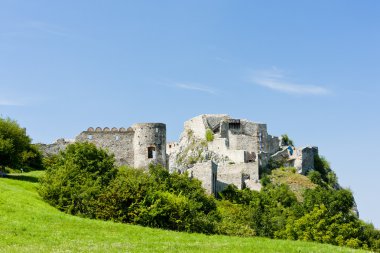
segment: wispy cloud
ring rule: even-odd
[[[25,104],[18,102],[20,101],[6,99],[0,98],[0,106],[22,106]]]
[[[56,25],[51,24],[39,21],[30,21],[25,24],[25,27],[43,32],[58,36],[66,36],[69,34],[64,29]]]
[[[26,36],[27,37],[32,36],[38,34],[44,34],[54,36],[65,37],[69,36],[69,34],[68,30],[56,25],[40,21],[32,20],[19,24],[16,24],[13,26],[11,31],[0,31],[0,36],[7,37],[22,37]]]
[[[191,90],[200,92],[207,93],[214,95],[218,94],[216,93],[218,92],[214,89],[213,88],[201,85],[189,83],[177,83],[173,86],[180,89],[182,89]]]
[[[285,93],[303,95],[326,95],[331,93],[331,91],[321,86],[306,84],[302,84],[293,82],[288,80],[283,71],[277,68],[273,67],[272,69],[263,71],[255,71],[251,77],[251,81],[256,84],[276,91]]]
[[[231,61],[226,58],[217,56],[218,57],[213,58],[217,61],[223,63],[231,63]]]

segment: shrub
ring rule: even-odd
[[[321,176],[321,173],[315,170],[310,170],[307,175],[310,180],[314,183],[321,186],[325,186],[325,182],[323,180]]]
[[[21,128],[17,123],[17,122],[8,118],[6,119],[0,118],[0,169],[6,167],[10,167],[14,169],[25,169],[26,171],[31,170],[38,169],[42,169],[42,157],[40,152],[35,146],[31,144],[31,139],[26,133],[25,129]]]
[[[101,149],[97,149],[92,143],[76,143],[68,146],[66,150],[49,161],[50,165],[42,181],[39,191],[43,198],[54,206],[65,212],[81,216],[138,224],[147,226],[181,231],[211,233],[215,233],[215,224],[219,219],[214,198],[206,194],[199,180],[189,178],[187,174],[181,175],[177,173],[171,174],[166,169],[159,165],[155,166],[151,165],[148,172],[143,170],[126,167],[122,167],[117,170],[114,166],[114,158]]]
[[[218,201],[218,209],[220,212],[222,217],[221,221],[217,225],[217,233],[222,234],[236,236],[255,236],[256,234],[249,221],[252,214],[252,210],[245,205],[241,204],[232,203],[226,200]]]
[[[326,158],[317,154],[317,155],[314,156],[314,170],[318,172],[319,172],[322,181],[324,185],[326,187],[337,188],[338,183],[338,179],[336,175],[332,170],[329,163],[326,159]]]
[[[65,212],[91,218],[95,217],[96,200],[102,191],[116,174],[116,169],[114,166],[114,160],[113,156],[107,154],[106,150],[98,149],[94,144],[88,143],[77,143],[68,145],[66,150],[60,153],[52,164],[47,170],[46,174],[42,179],[39,191],[42,197],[48,202],[59,209]]]
[[[206,129],[205,137],[207,141],[208,142],[212,142],[214,139],[214,135],[213,131],[209,128]]]
[[[287,145],[294,146],[294,144],[293,140],[290,139],[287,134],[282,134],[284,135],[281,135],[282,140],[284,145]]]
[[[102,193],[99,198],[97,207],[96,216],[102,219],[108,219],[154,227],[182,231],[194,232],[213,233],[215,229],[215,223],[219,218],[216,211],[216,204],[214,199],[206,194],[199,180],[191,179],[185,174],[180,174],[176,173],[170,174],[166,169],[159,165],[155,166],[151,166],[148,173],[141,170],[126,167],[120,169],[117,176]]]
[[[151,186],[154,182],[150,179],[149,175],[140,169],[135,169],[127,167],[120,167],[116,176],[99,196],[96,209],[96,217],[102,219],[106,220],[110,219],[116,221],[128,223],[136,223],[141,207],[141,203],[143,203]]]

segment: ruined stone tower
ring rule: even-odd
[[[134,131],[133,145],[134,155],[134,167],[138,168],[147,167],[151,163],[158,163],[166,166],[166,125],[162,123],[139,123],[133,125],[132,128]]]

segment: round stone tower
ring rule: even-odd
[[[166,125],[162,123],[139,123],[132,126],[134,133],[133,145],[134,153],[134,168],[147,168],[150,163],[156,164],[158,163],[166,167]]]

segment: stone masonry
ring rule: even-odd
[[[198,178],[209,194],[215,194],[223,190],[230,184],[235,184],[240,190],[246,187],[259,191],[261,187],[259,180],[260,170],[265,169],[270,161],[281,162],[287,166],[296,167],[299,173],[305,174],[309,170],[314,169],[314,156],[319,153],[317,147],[298,148],[284,144],[281,138],[267,134],[267,124],[253,122],[243,119],[235,119],[225,114],[203,114],[184,122],[184,130],[178,142],[166,142],[166,125],[162,123],[143,123],[135,124],[128,128],[89,128],[81,133],[73,140],[59,139],[55,144],[40,144],[41,149],[45,155],[51,155],[57,153],[71,143],[76,142],[90,142],[115,154],[116,165],[126,165],[137,168],[147,168],[151,163],[160,164],[168,168],[170,172],[176,171],[182,173],[187,172],[190,177]],[[212,134],[213,140],[206,140],[206,133]]]
[[[160,164],[167,167],[166,154],[166,125],[161,123],[139,123],[127,128],[111,128],[106,127],[102,129],[99,127],[95,128],[90,127],[85,131],[81,132],[75,139],[76,142],[88,142],[93,143],[97,146],[107,150],[115,156],[117,166],[126,165],[137,168],[147,168],[151,163]],[[64,149],[69,144],[73,142],[58,140],[57,142],[49,145],[40,145],[43,152],[48,155],[54,154]]]
[[[225,114],[205,114],[192,118],[184,123],[184,129],[179,142],[170,142],[167,147],[169,159],[169,170],[182,172],[189,171],[189,176],[198,178],[203,182],[203,186],[211,195],[221,191],[226,188],[229,184],[233,184],[240,189],[247,187],[258,191],[261,187],[259,180],[260,170],[265,169],[271,160],[280,162],[286,166],[296,167],[299,173],[305,174],[309,170],[314,168],[314,156],[319,153],[316,147],[297,148],[284,144],[280,137],[268,135],[266,124],[252,122],[244,119],[235,119]],[[206,141],[206,131],[212,132],[213,136],[213,140]],[[209,182],[211,178],[214,182]]]

